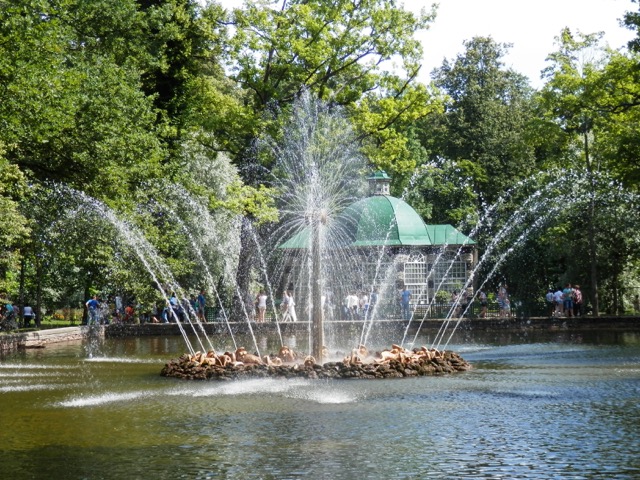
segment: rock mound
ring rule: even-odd
[[[280,350],[279,355],[268,355],[262,358],[248,353],[244,348],[239,348],[236,352],[220,354],[211,351],[206,353],[186,354],[166,364],[161,372],[162,376],[172,377],[190,380],[229,380],[255,378],[265,378],[350,379],[380,379],[452,374],[470,369],[471,365],[456,353],[451,351],[440,351],[424,347],[410,351],[393,344],[391,349],[370,355],[364,346],[355,349],[341,361],[318,364],[312,356],[303,356],[285,347]]]

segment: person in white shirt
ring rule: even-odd
[[[295,303],[292,290],[288,290],[288,303],[287,312],[292,322],[297,322],[297,316],[295,310]]]
[[[263,289],[258,294],[256,298],[257,312],[257,322],[261,323],[265,321],[265,315],[267,303],[267,296]]]
[[[563,294],[562,290],[559,286],[553,295],[553,299],[555,304],[555,316],[562,316],[563,314]]]
[[[24,306],[23,310],[24,326],[25,328],[29,327],[31,320],[35,317],[34,312],[31,306],[27,304],[27,305]]]

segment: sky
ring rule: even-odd
[[[428,31],[419,34],[425,53],[421,80],[428,80],[432,70],[440,66],[444,58],[452,59],[464,51],[463,41],[476,36],[490,36],[499,43],[509,43],[513,45],[504,59],[506,65],[527,76],[535,88],[541,87],[540,72],[546,67],[545,58],[556,49],[554,41],[564,27],[587,34],[601,31],[605,32],[604,40],[613,48],[621,48],[635,36],[633,31],[620,26],[619,21],[626,11],[637,10],[637,5],[627,0],[440,0],[436,19]],[[418,12],[421,6],[429,6],[433,2],[426,0],[405,0],[405,8]]]
[[[554,39],[564,27],[587,34],[601,31],[605,32],[605,41],[613,48],[623,47],[634,36],[634,32],[620,26],[619,22],[626,11],[637,11],[638,6],[629,0],[438,0],[403,0],[405,8],[418,13],[422,7],[429,9],[434,2],[439,4],[437,17],[428,30],[417,34],[424,48],[424,61],[419,80],[429,83],[431,71],[442,64],[443,59],[453,59],[464,50],[463,41],[476,36],[490,36],[499,43],[509,43],[513,45],[504,61],[507,66],[528,77],[535,88],[541,87],[540,73],[545,67],[546,56],[555,50]],[[227,8],[241,5],[243,0],[217,0]]]

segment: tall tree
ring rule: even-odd
[[[410,169],[413,165],[400,132],[390,133],[399,122],[407,122],[425,115],[433,106],[432,97],[426,87],[415,82],[420,66],[422,50],[414,35],[418,30],[427,28],[434,16],[433,12],[416,16],[400,7],[395,0],[339,0],[332,2],[317,0],[272,0],[263,2],[247,1],[244,8],[233,10],[235,33],[231,40],[231,75],[249,94],[246,100],[253,111],[253,128],[247,132],[251,137],[267,128],[279,127],[264,116],[273,111],[287,113],[296,98],[307,89],[319,98],[348,108],[353,121],[362,134],[384,150],[389,166],[395,170]],[[247,148],[253,138],[244,138],[239,146],[240,164],[249,160],[240,151]],[[393,60],[400,65],[394,71],[389,68]],[[382,156],[373,159],[382,162]]]
[[[73,0],[61,2],[17,0],[0,9],[0,84],[3,90],[0,105],[0,139],[6,144],[6,158],[37,180],[53,180],[68,183],[99,197],[125,196],[143,180],[158,175],[157,165],[163,154],[154,128],[155,113],[151,99],[140,90],[140,73],[130,65],[118,65],[110,51],[90,54],[91,46],[68,22]],[[109,4],[103,4],[102,15],[109,16]],[[122,8],[119,2],[112,10]]]
[[[547,81],[540,93],[539,100],[548,131],[557,130],[551,137],[560,141],[567,147],[559,159],[563,167],[572,167],[584,171],[590,185],[589,192],[590,199],[585,218],[587,225],[586,235],[589,240],[588,258],[590,263],[591,297],[594,313],[599,314],[599,264],[607,265],[620,260],[616,253],[627,250],[622,244],[613,248],[598,248],[598,240],[605,241],[603,234],[610,240],[610,233],[605,234],[601,229],[609,222],[604,218],[611,209],[604,210],[599,195],[607,196],[612,185],[599,179],[605,174],[623,182],[623,188],[637,188],[633,179],[637,174],[638,143],[628,135],[638,125],[636,68],[631,58],[601,46],[602,34],[575,34],[565,28],[557,39],[559,49],[549,56],[549,66],[544,73]],[[616,277],[621,272],[609,269]],[[617,241],[626,241],[624,236]]]
[[[502,59],[509,46],[497,43],[491,37],[477,37],[464,42],[465,50],[452,61],[445,60],[442,66],[433,72],[434,84],[448,95],[448,102],[444,112],[430,116],[421,122],[420,138],[429,154],[429,163],[439,171],[457,175],[456,183],[462,188],[469,188],[475,199],[475,210],[479,212],[483,205],[491,204],[510,186],[519,179],[527,177],[536,168],[533,149],[527,141],[527,128],[531,112],[531,90],[525,77],[505,67]],[[448,218],[460,220],[459,214],[454,213]],[[446,212],[438,214],[447,217]],[[463,210],[470,210],[460,205]]]
[[[415,32],[428,27],[434,13],[416,16],[400,7],[395,0],[339,0],[328,2],[321,0],[268,0],[264,1],[247,1],[243,7],[232,11],[234,32],[230,42],[230,71],[232,77],[246,93],[241,125],[231,124],[227,132],[227,144],[236,146],[233,154],[245,181],[253,186],[265,182],[274,159],[268,158],[260,159],[262,165],[257,166],[253,148],[254,140],[262,133],[267,132],[271,138],[276,138],[296,98],[306,89],[322,100],[344,107],[360,135],[364,148],[374,164],[388,169],[390,173],[411,171],[415,165],[408,139],[402,128],[437,107],[429,90],[415,81],[419,70],[422,51],[420,44],[414,37]],[[245,289],[251,262],[250,248],[247,244],[242,256],[243,263],[238,270],[238,283]],[[393,71],[392,62],[400,66]]]

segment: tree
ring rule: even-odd
[[[247,2],[246,7],[233,12],[235,32],[231,39],[231,75],[248,94],[246,98],[254,112],[252,134],[269,128],[273,137],[279,124],[263,114],[272,111],[287,113],[295,100],[306,89],[321,99],[348,108],[352,120],[362,135],[384,150],[389,165],[401,172],[414,166],[407,154],[406,141],[393,127],[400,122],[409,122],[424,115],[433,108],[431,95],[425,86],[415,83],[422,51],[420,44],[413,36],[416,31],[426,28],[435,15],[424,13],[417,17],[397,6],[395,0],[339,0],[335,2],[291,0]],[[253,138],[245,138],[245,143],[240,145],[238,161],[241,165],[251,160],[240,151],[247,148]],[[386,67],[396,60],[400,65],[393,73]]]
[[[101,198],[125,196],[144,180],[159,175],[158,166],[163,154],[154,126],[156,116],[151,99],[139,90],[140,77],[138,71],[130,65],[119,65],[109,51],[95,52],[69,24],[69,13],[74,2],[38,2],[34,0],[17,0],[0,9],[0,80],[4,93],[0,108],[1,129],[0,138],[6,144],[6,158],[36,180],[66,182]],[[109,12],[103,9],[102,14],[109,17]],[[119,2],[114,11],[122,8]]]
[[[27,181],[24,175],[15,165],[11,165],[4,157],[4,152],[0,141],[0,215],[3,220],[0,226],[0,245],[2,249],[0,256],[0,292],[6,292],[11,289],[15,289],[15,285],[9,285],[16,282],[16,278],[10,278],[10,272],[15,271],[19,258],[19,249],[25,242],[29,233],[29,227],[27,219],[20,210],[20,203],[28,197]]]
[[[234,32],[230,39],[229,66],[231,76],[245,92],[242,98],[246,105],[239,118],[225,130],[218,131],[223,143],[235,148],[231,153],[245,182],[253,186],[264,183],[275,159],[267,157],[255,158],[253,144],[261,133],[277,139],[296,99],[306,90],[321,100],[344,107],[359,134],[365,150],[375,165],[387,168],[391,172],[408,173],[415,166],[409,139],[402,131],[403,127],[438,107],[429,90],[415,81],[422,52],[420,44],[414,37],[414,32],[427,27],[434,13],[416,16],[398,6],[394,0],[339,0],[332,2],[317,0],[246,1],[245,7],[232,11]],[[247,230],[242,237],[245,241],[237,278],[242,290],[246,290],[252,258],[250,251],[250,235]],[[389,70],[393,61],[401,65],[394,71]]]
[[[531,113],[531,90],[525,77],[504,66],[502,59],[509,46],[497,43],[489,37],[477,37],[464,42],[465,52],[457,56],[454,61],[445,60],[442,66],[433,72],[434,82],[449,98],[444,112],[433,114],[421,121],[420,137],[433,165],[449,171],[457,170],[461,188],[469,187],[475,197],[477,212],[485,205],[490,205],[510,186],[535,171],[536,165],[533,149],[527,140],[528,124]]]
[[[586,236],[589,241],[589,250],[586,254],[590,262],[591,296],[595,316],[599,313],[598,283],[599,275],[599,265],[607,266],[617,263],[628,255],[619,253],[627,250],[624,245],[628,236],[617,237],[615,248],[604,238],[600,229],[604,228],[609,238],[607,215],[616,210],[602,208],[599,195],[607,195],[609,189],[616,185],[599,179],[604,175],[613,177],[615,183],[622,181],[622,188],[638,189],[633,179],[638,177],[637,158],[639,144],[628,134],[637,122],[637,108],[638,88],[636,78],[637,70],[632,59],[620,53],[601,47],[601,34],[574,34],[565,28],[557,40],[560,48],[549,56],[550,66],[544,71],[547,81],[540,93],[539,100],[548,131],[557,130],[553,136],[567,147],[559,159],[565,167],[574,167],[584,171],[590,186],[588,190],[590,201],[585,215],[587,227]],[[610,246],[605,249],[597,247],[599,238]],[[620,270],[606,268],[615,277],[620,277]]]
[[[176,235],[177,224],[163,225],[146,210],[176,184],[198,194],[201,202],[213,210],[237,212],[241,209],[272,212],[262,204],[264,192],[244,186],[238,178],[213,185],[190,177],[186,171],[192,160],[184,143],[199,141],[213,147],[212,134],[204,131],[199,112],[208,111],[220,99],[235,107],[227,92],[233,89],[216,58],[222,53],[216,24],[223,10],[213,5],[201,12],[198,2],[187,0],[105,2],[101,0],[21,0],[0,2],[0,145],[5,146],[1,173],[8,182],[19,177],[49,205],[22,203],[22,213],[38,226],[28,242],[18,242],[22,219],[15,220],[14,236],[1,238],[3,250],[20,253],[27,270],[20,278],[38,278],[38,291],[52,302],[60,292],[106,287],[117,277],[122,286],[140,292],[148,291],[149,281],[136,269],[118,263],[115,257],[125,258],[112,232],[102,226],[100,242],[90,235],[89,222],[77,219],[78,225],[57,248],[51,246],[66,235],[46,230],[71,207],[58,197],[73,196],[71,189],[82,191],[118,210],[117,215],[136,220],[165,256],[164,260],[175,267],[176,277],[197,283],[190,275],[194,262],[185,235]],[[216,150],[210,150],[210,168],[214,168]],[[0,194],[12,202],[20,201],[12,193]],[[13,203],[2,209],[9,219]],[[11,257],[13,274],[20,259]],[[73,218],[63,224],[71,230]],[[230,199],[227,189],[238,197]]]

